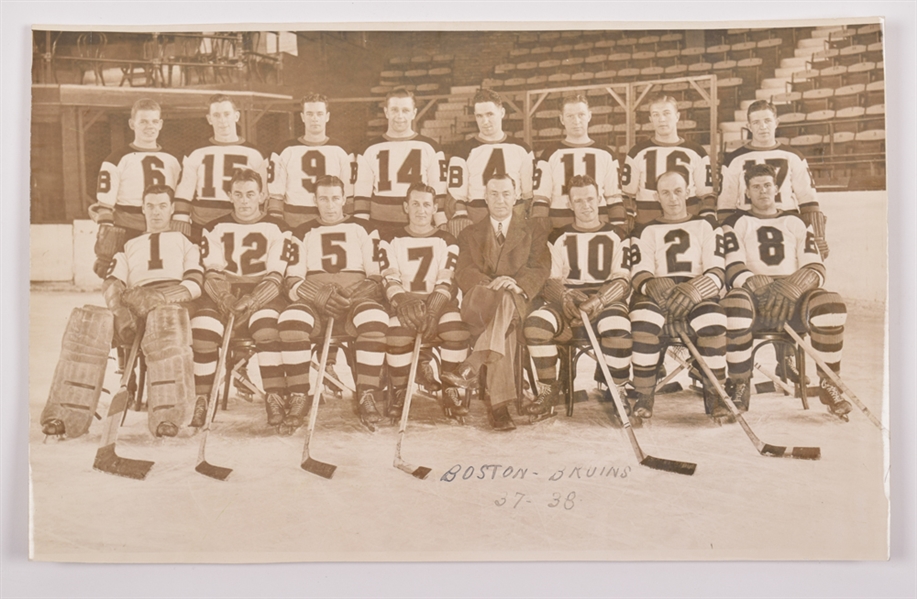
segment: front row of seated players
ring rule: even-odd
[[[111,346],[130,346],[138,334],[143,334],[141,345],[146,360],[149,415],[148,422],[151,433],[157,436],[175,436],[184,423],[186,409],[194,397],[188,314],[192,301],[201,295],[202,275],[198,248],[181,233],[169,230],[174,210],[172,188],[166,185],[154,185],[143,191],[140,209],[146,223],[146,232],[127,241],[122,250],[113,256],[104,273],[103,292],[108,310],[88,306],[74,310],[64,335],[62,352],[55,373],[48,400],[40,418],[43,432],[48,435],[80,436],[88,430],[100,396]]]

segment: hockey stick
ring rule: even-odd
[[[422,340],[422,333],[418,333],[415,340],[413,351],[411,358],[411,363],[400,424],[399,433],[393,466],[419,479],[424,479],[431,472],[430,468],[423,466],[416,466],[409,464],[402,459],[402,446],[405,434],[412,399]]]
[[[777,446],[763,443],[751,429],[740,412],[717,379],[713,375],[709,367],[693,343],[685,332],[680,332],[680,338],[704,373],[708,383],[712,385],[717,393],[722,399],[726,406],[738,422],[761,455],[772,457],[785,457],[803,459],[816,460],[820,458],[820,447],[795,447]]]
[[[790,387],[775,374],[766,370],[759,364],[755,362],[754,367],[760,372],[773,382],[776,388],[784,392],[785,395],[794,396],[796,391]]]
[[[885,429],[881,422],[850,389],[840,378],[839,376],[830,369],[821,357],[817,354],[812,346],[802,338],[786,323],[784,323],[784,329],[805,351],[816,363],[819,367],[821,372],[825,374],[867,417],[871,422],[881,430]]]
[[[142,331],[138,331],[131,347],[128,359],[123,371],[119,388],[112,398],[103,427],[100,444],[95,457],[93,468],[102,472],[139,480],[143,480],[155,462],[120,457],[116,454],[115,447],[120,426],[127,411],[130,398],[128,387],[139,353]]]
[[[640,447],[625,408],[606,363],[600,345],[587,314],[581,310],[580,312],[583,324],[592,345],[598,363],[608,386],[609,391],[622,422],[636,456],[640,464],[650,468],[687,475],[693,475],[697,465],[694,463],[658,458],[645,454]]]
[[[198,463],[195,469],[197,472],[218,480],[225,480],[233,469],[212,465],[206,461],[205,452],[206,443],[212,423],[215,417],[220,387],[223,380],[221,374],[226,364],[230,341],[235,323],[235,314],[231,314],[225,327],[223,340],[218,359],[213,383],[210,394],[207,417],[203,429],[198,458]]]
[[[307,433],[305,439],[301,465],[302,469],[328,479],[332,478],[337,466],[313,459],[310,455],[310,444],[317,420],[317,414],[324,382],[325,371],[334,322],[334,318],[330,317],[327,322],[320,363],[314,391]]]

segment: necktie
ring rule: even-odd
[[[501,246],[504,244],[505,240],[505,236],[503,232],[502,231],[502,223],[498,223],[498,228],[496,238],[498,245]]]

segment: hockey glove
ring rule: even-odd
[[[121,227],[108,224],[103,224],[99,226],[94,251],[97,257],[92,269],[99,278],[104,279],[108,274],[114,255],[123,250],[124,243],[126,238],[127,230]]]
[[[307,279],[297,288],[297,295],[320,314],[327,313],[336,318],[340,318],[344,316],[351,305],[349,299],[343,296],[338,286],[330,283],[324,283],[313,280]]]
[[[676,284],[671,278],[665,277],[658,277],[648,280],[644,285],[645,294],[649,296],[660,308],[665,307],[669,296],[675,288]]]
[[[221,315],[227,317],[231,314],[236,298],[232,291],[232,286],[224,274],[217,272],[209,272],[205,274],[203,287],[208,296],[215,302]]]
[[[562,281],[561,280],[552,278],[547,280],[542,291],[542,295],[546,302],[555,307],[562,308],[563,304],[564,294],[566,290]]]
[[[355,304],[367,300],[381,302],[383,294],[381,281],[376,277],[368,277],[350,286],[349,288],[342,290],[342,295],[348,298]]]
[[[470,218],[465,214],[457,214],[445,224],[445,228],[451,235],[457,239],[462,230],[473,224]]]
[[[251,293],[243,296],[234,303],[232,310],[236,317],[236,321],[247,322],[255,312],[259,310],[280,295],[280,286],[278,282],[271,278],[259,282]]]
[[[192,234],[192,230],[191,223],[187,221],[181,220],[177,220],[173,219],[170,224],[170,230],[180,232],[184,235],[190,239]]]
[[[145,319],[149,312],[159,307],[167,304],[166,296],[161,291],[154,289],[146,289],[142,287],[132,287],[124,292],[122,296],[122,302],[129,307],[132,312],[139,317]]]
[[[769,287],[769,291],[761,311],[766,319],[766,324],[771,328],[780,327],[782,323],[791,318],[797,303],[804,293],[817,287],[820,282],[820,276],[815,270],[803,267],[788,277],[774,281]]]
[[[596,294],[580,304],[579,308],[589,316],[590,321],[594,319],[606,308],[614,302],[625,298],[630,288],[629,284],[626,280],[618,278],[606,283]]]
[[[579,322],[580,317],[579,310],[580,304],[588,299],[585,293],[580,290],[573,289],[571,290],[566,290],[563,295],[563,299],[562,303],[564,314],[572,323],[574,321]]]
[[[436,337],[439,321],[450,299],[446,294],[435,291],[428,296],[426,303],[426,315],[424,329],[424,338],[430,340]]]
[[[815,243],[823,260],[827,258],[829,254],[829,248],[826,239],[826,224],[827,218],[819,209],[813,211],[801,212],[800,216],[806,224],[812,228],[815,236]]]
[[[745,281],[742,287],[753,294],[758,297],[764,296],[769,285],[773,282],[773,278],[767,275],[753,275]]]
[[[705,299],[713,297],[717,294],[719,290],[713,280],[705,275],[701,275],[683,283],[676,285],[668,298],[666,306],[668,316],[674,320],[684,320],[696,305]]]
[[[424,301],[418,297],[414,295],[406,293],[400,293],[391,298],[390,303],[402,325],[411,329],[417,332],[423,331],[425,322],[426,311]]]

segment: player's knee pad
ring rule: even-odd
[[[440,339],[445,342],[456,343],[466,343],[470,338],[470,332],[468,326],[462,319],[458,310],[449,310],[442,314],[438,322],[437,333]]]
[[[740,334],[752,329],[756,315],[755,303],[751,293],[744,289],[739,288],[729,291],[720,303],[726,314],[726,326],[730,334]]]
[[[278,317],[277,325],[280,341],[285,345],[301,345],[310,343],[317,319],[316,315],[310,307],[302,303],[295,303],[288,306]]]
[[[371,300],[367,300],[359,303],[352,308],[350,318],[345,321],[345,330],[348,335],[384,340],[390,318],[380,303]]]
[[[220,319],[219,315],[215,310],[207,309],[200,309],[191,321],[192,335],[192,348],[195,353],[207,354],[217,352],[220,347],[225,328]]]
[[[98,404],[106,371],[113,332],[113,318],[111,312],[104,308],[89,305],[73,310],[67,324],[62,341],[62,350],[54,373],[47,403],[41,415],[41,423],[55,419],[63,421],[66,435],[71,438],[80,436],[87,432]]]
[[[525,319],[523,331],[526,339],[528,343],[537,344],[542,344],[551,342],[564,325],[560,315],[553,310],[547,307],[543,307],[534,311]]]
[[[691,329],[700,337],[715,337],[725,335],[727,326],[727,318],[724,309],[717,302],[709,301],[703,301],[696,305],[689,313],[688,323]]]
[[[249,321],[249,331],[250,335],[257,345],[261,345],[278,343],[280,339],[278,327],[278,319],[279,315],[277,311],[269,308],[265,308],[257,311],[252,315]]]
[[[841,329],[845,326],[847,311],[845,302],[839,294],[821,289],[815,289],[805,294],[801,300],[801,306],[800,311],[803,321],[809,332],[817,332]]]
[[[147,370],[147,392],[149,416],[148,421],[151,433],[155,434],[160,423],[167,422],[180,426],[184,423],[184,417],[187,406],[195,398],[194,373],[191,345],[191,326],[186,310],[179,306],[171,305],[158,308],[149,313],[141,346],[144,354]]]

